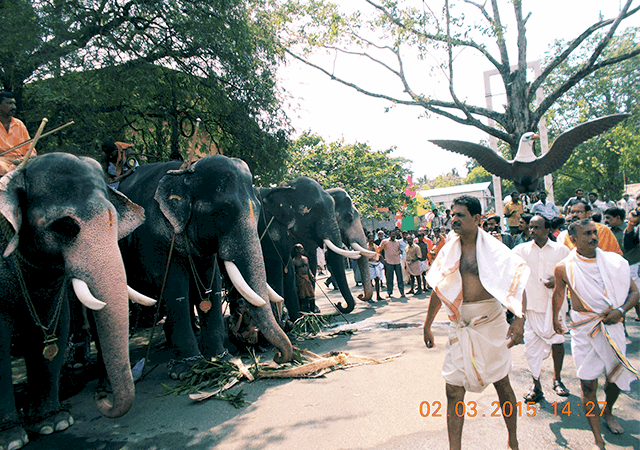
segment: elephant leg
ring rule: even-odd
[[[0,429],[4,430],[0,435],[0,448],[8,448],[8,444],[17,438],[10,428],[12,424],[17,424],[19,419],[15,404],[15,400],[14,389],[12,383],[11,358],[11,339],[14,324],[12,319],[2,314],[0,317],[0,418]]]
[[[42,333],[37,331],[32,333],[33,339],[30,339],[30,345],[25,350],[25,360],[27,371],[28,385],[27,389],[29,402],[27,415],[32,424],[30,428],[40,434],[50,434],[56,431],[62,431],[73,424],[73,419],[69,413],[60,411],[61,407],[59,397],[60,375],[65,356],[65,350],[68,342],[69,326],[69,301],[63,301],[57,330],[58,342],[57,340],[58,354],[50,361],[43,357]]]
[[[221,275],[218,266],[213,274],[212,292],[209,297],[211,304],[211,309],[206,312],[202,311],[198,306],[199,301],[195,300],[197,313],[200,318],[201,333],[200,338],[200,347],[202,354],[206,357],[217,357],[224,354],[226,351],[224,344],[224,340],[226,335],[226,329],[224,323],[222,309],[222,284]]]
[[[293,265],[293,261],[289,261],[286,273],[281,273],[283,277],[284,294],[285,302],[291,321],[294,322],[301,317],[300,310],[300,304],[298,298],[298,293],[295,281],[295,269]]]
[[[197,360],[201,355],[195,335],[193,331],[191,317],[191,307],[189,299],[189,274],[186,268],[176,260],[172,264],[168,275],[163,298],[166,314],[164,329],[169,347],[174,353],[175,359],[172,363],[169,372],[170,378],[181,379],[186,373],[191,363]]]

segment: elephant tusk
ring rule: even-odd
[[[129,299],[134,302],[141,305],[146,306],[151,306],[156,305],[157,301],[134,290],[134,289],[127,285],[128,295]]]
[[[224,261],[225,267],[233,285],[246,300],[254,306],[259,307],[266,305],[266,303],[247,283],[237,267],[232,261]]]
[[[327,247],[327,248],[336,253],[343,256],[353,259],[358,259],[362,256],[359,252],[355,251],[344,250],[339,248],[328,239],[324,239],[323,241]]]
[[[376,253],[367,249],[366,249],[361,246],[356,242],[352,242],[351,244],[350,242],[351,247],[358,251],[361,255],[369,257],[373,257],[377,254]]]
[[[92,310],[99,310],[103,309],[106,305],[106,303],[99,300],[94,297],[91,293],[86,282],[76,278],[72,278],[72,283],[73,289],[77,297],[82,304],[88,308]]]
[[[279,295],[269,284],[267,284],[267,288],[269,296],[270,301],[273,303],[282,303],[285,299]]]

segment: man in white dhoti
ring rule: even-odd
[[[552,308],[552,295],[555,284],[554,273],[555,266],[569,254],[570,250],[565,245],[549,240],[549,234],[551,230],[551,221],[540,215],[536,215],[529,221],[529,231],[533,240],[516,246],[512,251],[524,259],[531,271],[525,290],[524,307],[526,319],[524,331],[525,345],[525,354],[533,379],[533,385],[524,398],[526,402],[538,402],[544,397],[540,381],[542,362],[552,354],[554,368],[553,389],[559,396],[568,396],[569,392],[562,382],[561,373],[564,356],[564,335],[556,334],[553,327]],[[560,313],[560,317],[564,324],[566,315],[567,305],[566,301]]]
[[[436,345],[430,327],[443,303],[451,321],[443,373],[446,383],[447,407],[447,423],[450,449],[460,449],[464,417],[455,409],[458,403],[463,402],[466,390],[480,392],[490,384],[494,384],[502,407],[508,403],[515,405],[516,399],[508,377],[511,365],[509,348],[521,342],[523,333],[522,295],[529,275],[529,270],[524,261],[496,239],[478,227],[481,219],[481,205],[476,197],[462,196],[455,199],[452,208],[452,226],[455,233],[442,248],[427,275],[427,282],[433,287],[428,312],[424,326],[424,342],[429,349]],[[517,414],[504,418],[508,431],[508,444],[510,449],[517,449]],[[503,305],[510,309],[517,317],[510,327],[506,320]]]
[[[612,414],[613,407],[621,390],[629,391],[631,383],[638,377],[638,371],[632,367],[626,358],[626,341],[622,322],[624,315],[638,302],[638,289],[631,279],[628,263],[619,255],[598,249],[598,233],[595,225],[589,218],[572,223],[569,228],[569,235],[576,248],[561,262],[556,266],[555,273],[556,286],[553,295],[554,330],[560,334],[565,331],[558,317],[567,286],[571,296],[571,322],[572,352],[582,390],[582,404],[598,448],[605,449],[599,419],[600,413],[613,434],[620,434],[624,431]],[[597,398],[598,376],[606,374],[604,387],[606,402],[601,413]]]

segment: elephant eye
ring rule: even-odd
[[[50,231],[57,235],[61,240],[66,241],[71,241],[78,235],[80,231],[80,227],[74,219],[70,217],[65,217],[55,220],[49,227]]]

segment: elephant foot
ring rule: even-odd
[[[193,366],[203,359],[203,355],[196,355],[196,356],[184,358],[179,360],[171,360],[168,365],[169,375],[171,379],[176,380],[181,380],[185,379],[188,373]]]
[[[35,423],[29,427],[30,431],[43,435],[48,435],[65,430],[74,424],[74,420],[70,413],[66,411],[60,411],[55,414]]]
[[[15,450],[20,449],[29,442],[28,436],[26,432],[21,426],[16,426],[7,430],[0,432],[0,449],[5,450]]]

